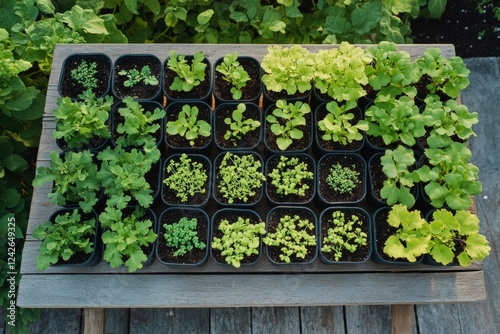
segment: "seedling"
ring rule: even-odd
[[[265,223],[261,222],[255,223],[251,222],[249,218],[236,217],[238,218],[235,222],[231,222],[226,219],[221,219],[218,229],[222,234],[222,238],[214,237],[212,241],[212,248],[220,251],[226,262],[236,268],[240,268],[242,260],[254,254],[259,254],[260,236],[266,234]]]
[[[306,180],[312,180],[314,176],[313,172],[309,171],[309,167],[305,161],[299,162],[299,158],[295,157],[288,158],[287,156],[281,155],[277,165],[268,175],[271,180],[271,184],[276,187],[277,194],[305,196],[306,194],[306,190],[310,188]]]
[[[174,158],[171,158],[166,168],[166,175],[169,175],[163,182],[168,188],[176,193],[176,197],[178,197],[182,203],[185,203],[197,193],[206,193],[206,186],[208,178],[208,172],[202,163],[194,161],[185,154],[183,153],[178,159]]]
[[[280,150],[286,150],[293,142],[293,140],[299,140],[303,138],[304,134],[300,127],[307,125],[306,115],[311,112],[310,106],[306,103],[298,101],[294,103],[288,103],[284,100],[278,100],[276,103],[276,107],[272,112],[272,114],[267,115],[266,120],[271,124],[270,129],[273,134],[277,136],[276,143]]]
[[[243,120],[243,115],[246,110],[246,105],[243,103],[239,103],[236,109],[232,113],[231,118],[225,118],[224,121],[225,124],[229,125],[229,128],[224,135],[224,140],[231,140],[236,147],[239,139],[241,141],[242,136],[246,134],[259,128],[261,124],[260,121],[256,120],[250,118]]]
[[[321,251],[324,253],[331,253],[336,261],[340,260],[346,251],[353,253],[361,246],[366,246],[368,241],[368,234],[362,231],[363,223],[356,214],[352,214],[350,219],[346,219],[344,212],[340,211],[334,211],[332,214],[332,219],[327,220],[327,234],[322,241]]]
[[[203,51],[197,51],[194,55],[190,66],[184,55],[178,55],[173,49],[169,54],[169,58],[167,64],[168,68],[177,74],[169,88],[174,91],[185,92],[190,92],[195,87],[200,85],[205,79],[205,70],[207,65],[204,61],[205,57]]]
[[[200,136],[205,137],[209,137],[211,134],[211,124],[199,118],[198,120],[199,110],[197,106],[190,106],[186,104],[182,106],[182,110],[178,113],[178,119],[174,121],[167,121],[167,127],[166,132],[170,135],[178,135],[183,137],[188,140],[190,145],[193,146],[195,145],[195,140]]]
[[[192,218],[182,217],[180,220],[172,224],[164,224],[163,227],[165,231],[164,237],[167,246],[176,249],[173,256],[181,256],[186,254],[194,249],[198,249],[202,250],[206,248],[206,244],[200,241],[196,231],[198,222],[196,218]]]
[[[234,100],[239,100],[242,96],[242,90],[246,85],[250,78],[247,72],[243,67],[237,60],[239,55],[235,52],[232,53],[225,55],[221,64],[216,67],[216,71],[222,74],[222,78],[226,81],[232,84],[232,86],[230,91]]]
[[[323,140],[328,141],[338,142],[345,145],[354,141],[359,141],[363,139],[362,131],[367,131],[369,127],[368,123],[364,120],[360,120],[355,124],[351,123],[355,117],[354,113],[350,112],[352,110],[347,110],[347,106],[346,104],[339,106],[334,100],[326,104],[327,113],[326,117],[318,122],[318,129],[323,133],[321,137]]]
[[[79,84],[86,90],[92,90],[98,87],[98,81],[96,77],[95,77],[98,72],[97,69],[97,63],[95,62],[88,63],[83,59],[76,69],[71,70],[71,78],[75,80]]]
[[[360,173],[355,169],[356,167],[355,165],[343,167],[340,163],[337,163],[331,167],[329,175],[327,177],[326,181],[330,188],[334,191],[341,194],[352,194],[353,190],[361,183],[360,177]]]
[[[145,64],[139,72],[137,69],[121,70],[118,74],[122,76],[127,76],[127,80],[122,84],[126,87],[133,87],[142,82],[146,85],[154,86],[159,84],[158,79],[153,75],[149,66]]]

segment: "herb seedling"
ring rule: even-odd
[[[96,195],[100,188],[100,182],[97,176],[98,170],[94,160],[94,156],[89,150],[78,152],[66,152],[62,158],[59,153],[55,151],[50,152],[51,160],[50,167],[39,167],[36,175],[33,181],[33,186],[40,186],[48,182],[53,182],[54,186],[51,193],[47,194],[52,204],[62,206],[71,203],[78,203],[83,212],[90,212],[98,200]]]
[[[273,113],[266,116],[266,121],[271,124],[270,129],[273,134],[277,136],[276,143],[280,150],[286,150],[293,142],[293,140],[298,140],[302,139],[304,134],[300,127],[307,125],[307,121],[306,117],[311,111],[310,107],[307,103],[303,103],[299,101],[295,102],[295,104],[286,102],[286,100],[278,100],[276,103],[276,108],[271,112]]]
[[[204,62],[205,58],[203,51],[197,51],[194,55],[190,66],[182,53],[180,56],[173,50],[169,54],[169,58],[167,64],[168,68],[177,74],[169,88],[174,91],[179,91],[190,92],[195,87],[200,85],[205,79],[205,70],[208,65]]]
[[[167,127],[166,132],[170,135],[178,135],[186,138],[189,142],[191,146],[195,146],[195,140],[200,136],[205,137],[209,137],[211,134],[211,124],[199,118],[198,120],[199,110],[197,106],[190,106],[186,104],[182,106],[182,110],[178,113],[178,119],[174,121],[167,121]]]
[[[247,119],[243,120],[243,115],[246,110],[246,105],[243,103],[239,103],[236,109],[232,113],[231,118],[228,117],[223,120],[225,124],[229,125],[229,128],[224,135],[224,140],[231,140],[236,147],[239,139],[241,141],[242,135],[246,134],[259,128],[261,124],[260,121],[252,119]]]
[[[149,66],[145,64],[139,72],[137,69],[121,70],[118,74],[122,76],[127,76],[127,80],[122,84],[126,87],[133,87],[142,82],[146,85],[154,86],[159,84],[158,79],[153,75]]]
[[[176,193],[176,197],[178,197],[182,203],[185,203],[197,193],[205,193],[208,177],[208,172],[201,162],[194,161],[184,153],[177,158],[171,158],[166,168],[166,175],[169,175],[163,182],[168,188]]]
[[[69,148],[79,148],[89,144],[91,139],[97,137],[105,139],[110,138],[111,134],[108,124],[109,117],[113,103],[113,99],[110,95],[103,98],[96,99],[94,93],[90,90],[88,90],[78,96],[84,101],[77,101],[67,97],[57,99],[58,108],[53,110],[56,125],[56,129],[52,134],[55,139],[64,139]]]
[[[332,214],[332,218],[327,221],[328,225],[327,234],[322,241],[321,251],[324,253],[331,253],[336,261],[339,261],[342,257],[344,252],[347,251],[354,253],[359,247],[367,245],[367,239],[368,235],[362,230],[363,223],[356,214],[352,214],[350,219],[346,219],[344,212],[340,211],[334,211]]]
[[[227,151],[223,156],[219,163],[216,186],[222,197],[231,205],[235,200],[241,202],[246,203],[250,197],[255,196],[262,186],[262,182],[265,181],[265,177],[262,173],[262,166],[261,161],[252,154],[245,154],[239,155]]]
[[[127,97],[122,100],[125,106],[118,109],[118,113],[123,117],[123,122],[118,124],[116,128],[117,133],[121,135],[115,140],[116,144],[125,147],[154,146],[156,142],[154,135],[161,127],[159,122],[165,115],[165,109],[156,107],[153,112],[149,111],[145,111],[142,105],[131,97]]]
[[[167,246],[176,249],[173,256],[181,256],[186,254],[196,248],[202,250],[206,248],[206,244],[200,241],[196,231],[198,222],[196,218],[191,218],[183,217],[173,224],[164,224],[163,227],[165,231],[164,237]]]
[[[75,80],[79,84],[86,90],[92,90],[98,87],[98,81],[96,77],[97,71],[97,63],[95,62],[88,63],[83,59],[76,69],[71,70],[71,78]]]
[[[362,131],[367,131],[369,127],[367,122],[363,120],[359,120],[355,125],[351,123],[355,117],[354,113],[348,111],[346,104],[339,106],[334,100],[326,104],[326,108],[328,112],[324,119],[323,119],[318,122],[318,129],[323,132],[321,138],[326,141],[332,141],[341,143],[343,146],[354,141],[359,141],[363,139]]]
[[[313,222],[306,218],[302,218],[298,215],[286,215],[280,219],[279,225],[274,233],[268,232],[262,241],[269,246],[279,247],[280,251],[279,258],[286,263],[291,263],[291,257],[294,256],[299,259],[304,259],[308,253],[308,246],[316,246],[316,238],[314,233],[310,234],[308,231],[314,232],[315,227]]]
[[[222,238],[214,237],[212,241],[212,248],[220,251],[226,262],[236,268],[240,268],[242,260],[254,254],[259,254],[260,236],[265,234],[265,223],[261,222],[255,223],[251,222],[249,218],[238,217],[235,222],[231,222],[226,219],[221,219],[218,229],[222,234]]]
[[[234,100],[239,100],[242,96],[242,90],[246,85],[250,78],[247,72],[239,62],[237,61],[238,55],[235,51],[233,53],[225,55],[222,62],[216,67],[216,71],[222,74],[222,78],[226,81],[232,84],[232,86],[230,91]]]
[[[326,181],[332,190],[341,194],[352,194],[353,190],[361,183],[360,177],[360,173],[355,169],[355,164],[350,167],[347,166],[343,167],[339,162],[330,168],[330,172],[327,177]]]
[[[105,246],[105,249],[103,257],[105,261],[109,263],[112,268],[116,268],[125,265],[129,272],[134,272],[143,267],[143,263],[147,260],[147,256],[142,249],[152,246],[157,237],[154,231],[153,222],[149,219],[144,218],[144,212],[138,209],[129,215],[124,215],[122,211],[108,206],[105,211],[98,217],[101,222],[104,230],[102,236],[102,240]]]
[[[309,171],[309,167],[305,161],[299,162],[299,158],[295,157],[288,158],[282,154],[277,165],[268,175],[271,180],[271,184],[276,187],[277,194],[305,196],[306,194],[306,190],[310,188],[306,180],[312,180],[314,176],[313,172]]]
[[[55,264],[61,260],[68,261],[75,253],[82,252],[86,254],[92,253],[94,244],[91,240],[95,235],[96,218],[93,218],[83,221],[78,209],[74,209],[63,214],[59,214],[55,217],[54,222],[49,221],[41,225],[36,226],[33,232],[33,237],[42,241],[36,261],[37,269],[42,271],[48,268],[50,264]]]

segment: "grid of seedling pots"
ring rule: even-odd
[[[201,216],[206,220],[202,239],[207,241],[207,252],[202,251],[200,262],[183,267],[162,258],[153,260],[165,266],[167,272],[218,272],[235,271],[250,272],[257,271],[282,272],[299,270],[303,272],[311,271],[326,272],[345,270],[373,269],[378,265],[372,259],[372,217],[375,212],[386,205],[373,190],[371,179],[378,171],[372,165],[385,149],[373,146],[364,133],[361,145],[348,152],[336,149],[328,151],[321,147],[317,127],[312,123],[317,121],[316,109],[312,107],[307,130],[310,142],[296,150],[279,150],[266,148],[266,113],[275,108],[275,102],[264,96],[264,88],[261,82],[257,94],[243,101],[222,99],[215,86],[218,76],[215,65],[220,63],[221,59],[207,59],[210,93],[199,98],[169,98],[166,83],[172,73],[167,68],[165,59],[160,59],[154,55],[138,54],[120,56],[112,62],[104,54],[74,54],[64,62],[74,64],[77,58],[92,60],[102,56],[107,67],[107,75],[105,92],[99,95],[112,95],[115,107],[120,106],[127,94],[134,94],[134,99],[145,104],[153,104],[167,111],[161,125],[161,138],[158,147],[162,153],[150,185],[156,194],[150,208],[159,217],[156,232],[163,233],[162,223],[172,224],[168,217],[180,217],[184,212],[189,216]],[[317,246],[313,248],[307,262],[282,266],[265,256],[267,247],[261,242],[259,255],[252,264],[236,269],[228,265],[221,265],[207,255],[211,253],[210,242],[213,231],[212,218],[217,216],[224,210],[248,212],[253,211],[264,222],[277,208],[294,213],[302,208],[307,211],[307,215],[313,217]],[[261,171],[266,179],[249,204],[238,200],[233,203],[223,203],[217,197],[217,183],[218,161],[228,152],[237,155],[253,154],[261,164]],[[320,253],[322,231],[333,211],[353,213],[366,219],[366,232],[368,236],[368,245],[361,259],[333,261]],[[169,160],[185,154],[207,165],[208,175],[204,196],[198,196],[193,204],[180,203],[173,195],[168,195],[163,180],[167,177],[166,167]],[[268,193],[273,187],[270,181],[270,166],[274,166],[281,157],[297,157],[302,161],[306,161],[313,173],[307,199],[303,201],[295,195],[289,200]],[[167,123],[176,116],[183,105],[197,105],[207,109],[210,115],[207,121],[211,126],[212,135],[196,149],[183,142],[179,147],[172,147],[171,142],[174,137],[166,133]],[[235,148],[218,142],[224,136],[215,132],[224,124],[224,118],[237,108],[239,103],[244,103],[262,124],[248,139],[252,139],[251,143],[243,144],[243,148]],[[330,169],[336,164],[345,167],[355,166],[360,173],[361,185],[353,196],[337,196],[325,187],[326,172],[320,168]],[[157,89],[149,89],[146,95],[118,88],[124,81],[118,73],[124,69],[135,69],[139,71],[146,64],[152,64],[151,68],[158,81]],[[67,68],[61,70],[61,86],[58,93],[62,96],[69,96],[62,88],[67,85]],[[360,99],[356,117],[363,118],[368,103],[366,99]],[[420,195],[415,206],[427,213],[430,208]],[[98,213],[104,211],[105,201],[99,201],[95,208]],[[244,64],[250,64],[251,55],[240,54]],[[155,245],[158,249],[166,249],[157,243],[166,240],[161,234]],[[308,103],[314,104],[312,93],[302,99]],[[218,110],[226,110],[225,116],[216,117]],[[423,154],[416,144],[414,149],[418,157]],[[113,141],[107,141],[105,147],[115,145]],[[260,79],[262,73],[259,65],[257,72]],[[116,125],[110,120],[111,127],[115,129]]]

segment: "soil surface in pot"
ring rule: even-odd
[[[301,125],[296,127],[303,132],[303,137],[300,139],[293,139],[291,145],[285,151],[301,151],[306,149],[310,146],[311,142],[311,114],[305,114],[306,121],[306,125]],[[276,142],[277,137],[271,130],[271,123],[265,121],[265,128],[266,144],[270,150],[277,152],[285,152],[280,150]],[[286,121],[279,118],[278,117],[278,121],[281,126],[285,125]],[[273,111],[268,108],[270,113]]]
[[[208,222],[206,216],[200,211],[195,211],[185,210],[179,211],[175,210],[171,210],[162,216],[162,220],[160,222],[160,232],[158,236],[158,257],[162,262],[184,264],[196,264],[203,260],[207,253],[207,249],[201,249],[195,248],[183,255],[174,256],[174,254],[177,250],[176,248],[167,246],[165,239],[165,231],[163,227],[164,224],[172,224],[179,221],[183,216],[189,219],[196,218],[197,220],[197,227],[196,232],[201,243],[202,242],[206,242],[208,237]]]
[[[241,89],[242,93],[242,96],[240,100],[251,100],[259,96],[261,88],[260,67],[258,62],[253,59],[249,58],[239,58],[238,61],[240,64],[248,74],[250,78],[246,83],[245,87]],[[223,79],[223,75],[216,70],[215,69],[214,75],[215,77],[214,94],[223,100],[234,100],[232,96],[231,89],[233,87],[231,83]],[[222,63],[222,60],[215,64],[215,67],[221,63]]]
[[[199,85],[194,87],[190,92],[184,92],[174,91],[169,87],[173,84],[174,79],[177,75],[177,73],[169,69],[165,61],[164,74],[164,92],[170,97],[177,100],[184,99],[202,99],[210,93],[211,88],[211,84],[210,80],[211,72],[210,65],[206,59],[203,62],[207,65],[205,69],[205,78]],[[187,59],[190,66],[193,57],[186,56],[186,61]]]
[[[128,80],[127,75],[119,75],[118,73],[123,70],[129,71],[134,69],[140,72],[145,65],[149,66],[151,72],[158,80],[160,83],[161,71],[161,64],[156,58],[145,56],[139,56],[137,57],[131,56],[129,57],[125,57],[119,60],[114,69],[114,93],[120,98],[124,98],[128,96],[138,99],[150,99],[155,97],[160,91],[160,84],[154,85],[150,85],[146,84],[142,81],[132,87],[125,87],[124,82]]]
[[[370,253],[370,241],[368,238],[366,246],[358,246],[355,252],[351,253],[350,251],[346,250],[343,251],[343,254],[339,261],[335,261],[334,252],[327,253],[322,251],[323,256],[328,260],[334,262],[362,262],[366,260]],[[367,223],[368,217],[360,211],[354,210],[347,210],[343,209],[341,210],[345,215],[346,219],[350,219],[352,215],[356,215],[362,223],[360,227],[363,232],[369,235],[369,224]],[[333,223],[330,223],[327,221],[332,219],[331,214],[335,209],[330,210],[328,215],[323,215],[323,218],[321,222],[321,230],[320,232],[321,240],[324,240],[328,234],[328,229],[335,227]]]
[[[231,222],[236,222],[238,219],[238,217],[245,219],[249,218],[252,224],[256,224],[260,223],[260,220],[257,220],[257,216],[247,211],[224,211],[226,212],[219,213],[216,218],[213,222],[212,231],[212,241],[214,237],[221,238],[223,237],[223,234],[218,228],[223,218]],[[212,255],[216,262],[223,264],[227,264],[225,257],[220,254],[223,252],[217,249],[212,249]],[[245,258],[239,262],[242,264],[250,264],[256,262],[262,254],[258,254],[252,254],[251,256],[243,257]]]
[[[331,203],[344,202],[354,202],[358,201],[363,197],[365,190],[364,180],[366,171],[364,165],[360,159],[355,156],[347,155],[334,155],[322,159],[319,165],[319,171],[318,176],[319,180],[318,184],[319,188],[319,193],[324,200]],[[330,168],[338,163],[344,168],[350,168],[358,172],[360,181],[356,186],[351,193],[341,193],[334,190],[328,185],[327,180],[330,173]]]
[[[166,136],[168,145],[174,148],[200,148],[208,145],[211,140],[211,136],[206,137],[198,136],[194,141],[194,146],[190,145],[190,140],[188,140],[184,137],[180,135],[171,135],[167,133]],[[180,112],[184,104],[180,103],[175,105],[173,105],[167,109],[166,122],[172,121],[176,121]],[[203,105],[194,104],[190,106],[196,105],[199,111],[198,120],[204,120],[210,124],[211,124],[211,110]]]
[[[232,112],[237,108],[237,104],[221,104],[218,108],[215,114],[215,139],[217,144],[221,147],[225,149],[250,148],[256,146],[260,140],[260,134],[259,136],[260,127],[241,136],[241,139],[236,139],[236,146],[232,139],[227,140],[223,137],[230,128],[230,126],[224,122],[224,118],[231,118]],[[253,105],[248,105],[242,117],[242,122],[248,119],[251,119],[261,121],[260,110]]]
[[[321,138],[326,132],[319,130],[317,123],[325,118],[329,112],[328,111],[325,106],[322,108],[318,108],[316,116],[316,122],[315,126],[317,127],[316,136],[318,144],[323,150],[330,151],[336,151],[340,150],[345,151],[354,151],[360,149],[363,144],[362,140],[358,141],[354,141],[345,145],[339,142],[335,142],[332,140],[325,140]],[[352,125],[353,124],[357,124],[360,119],[361,121],[361,112],[356,109],[349,111],[354,114],[354,118],[350,121]]]
[[[281,218],[287,215],[292,217],[297,214],[303,219],[305,218],[309,219],[309,221],[314,223],[314,217],[312,217],[310,212],[292,208],[282,209],[276,210],[271,213],[268,218],[267,225],[267,229],[268,233],[275,233],[278,226]],[[308,253],[306,255],[304,259],[298,258],[294,255],[290,256],[291,263],[295,263],[310,262],[315,258],[316,254],[315,255],[316,246],[307,246]],[[273,261],[277,263],[281,263],[286,264],[280,258],[281,251],[279,246],[267,246],[267,254]],[[314,230],[307,230],[309,235],[315,235],[316,231],[315,232],[316,226]]]
[[[95,62],[97,65],[96,69],[97,71],[96,77],[97,81],[97,88],[93,89],[93,92],[96,97],[103,96],[108,91],[111,71],[111,63],[109,58],[98,55],[90,55],[80,56],[76,55],[65,62],[64,75],[60,84],[61,96],[67,97],[76,98],[86,90],[84,87],[71,77],[71,71],[78,68],[78,67],[84,59],[89,64]]]
[[[305,190],[305,196],[300,196],[296,194],[292,194],[286,195],[277,193],[277,187],[272,184],[272,180],[269,175],[276,167],[280,161],[281,155],[276,155],[268,160],[267,165],[267,193],[270,199],[275,202],[302,203],[308,202],[313,198],[315,189],[314,186],[315,179],[313,178],[309,180],[303,180],[302,184],[307,184],[309,188]],[[299,163],[305,162],[308,166],[307,171],[310,172],[315,173],[314,169],[314,165],[311,158],[307,158],[307,156],[297,155],[299,156],[288,156],[288,158],[296,157],[299,159]],[[292,169],[296,166],[286,167],[286,170]]]

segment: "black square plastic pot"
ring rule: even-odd
[[[169,189],[163,181],[170,175],[167,172],[167,167],[172,159],[178,160],[182,154],[172,154],[166,159],[163,165],[163,174],[161,184],[162,201],[169,206],[205,208],[208,204],[210,199],[211,189],[212,163],[206,156],[199,154],[187,154],[188,158],[195,162],[201,163],[205,168],[207,175],[207,179],[205,183],[205,193],[201,193],[199,192],[194,195],[189,197],[187,202],[182,202],[176,195],[175,191]]]
[[[147,54],[130,54],[120,56],[114,63],[112,86],[113,93],[117,98],[122,99],[129,96],[137,100],[155,100],[159,102],[163,102],[163,97],[161,93],[162,81],[163,76],[161,62],[156,56]],[[158,80],[158,84],[154,85],[146,84],[142,81],[130,87],[126,87],[123,82],[127,81],[127,75],[120,75],[119,72],[123,70],[127,71],[136,70],[140,72],[144,66],[149,66],[152,75]]]
[[[317,165],[317,194],[322,204],[331,205],[342,205],[359,203],[366,197],[367,177],[367,168],[365,160],[358,153],[330,153],[321,157]],[[353,165],[355,170],[359,172],[359,183],[351,193],[343,193],[335,191],[327,182],[331,167],[338,164],[343,168],[352,168]]]
[[[166,110],[165,126],[164,127],[165,131],[168,129],[168,122],[177,120],[178,116],[184,105],[189,105],[192,109],[195,105],[199,111],[198,118],[203,120],[210,124],[211,128],[210,136],[206,137],[198,136],[198,138],[194,140],[194,145],[191,145],[189,140],[180,135],[172,135],[165,133],[165,139],[167,147],[173,152],[179,153],[183,152],[200,153],[209,154],[208,149],[210,148],[213,138],[213,124],[212,109],[207,103],[200,101],[179,101],[168,104]]]
[[[209,236],[210,220],[206,212],[198,208],[172,207],[162,212],[158,221],[157,231],[158,237],[156,245],[156,256],[162,264],[172,266],[187,266],[185,267],[202,266],[207,260],[210,246],[209,241]],[[206,246],[203,250],[195,248],[182,255],[174,256],[174,254],[177,249],[166,245],[164,224],[174,224],[184,217],[190,219],[197,218],[197,234],[200,242],[204,242]]]
[[[239,100],[234,100],[231,92],[232,84],[224,79],[222,74],[215,69],[223,62],[223,58],[219,58],[214,64],[213,75],[214,79],[213,86],[213,93],[216,105],[228,102],[249,102],[258,104],[262,91],[262,85],[261,81],[262,71],[259,61],[253,57],[241,56],[236,59],[248,74],[250,78],[246,83],[245,87],[241,88],[242,96]]]
[[[272,206],[283,205],[305,205],[313,200],[316,192],[316,164],[314,159],[309,155],[305,153],[286,153],[284,154],[276,154],[271,156],[267,159],[265,168],[266,180],[266,195],[269,202]],[[278,193],[276,186],[272,184],[272,180],[269,175],[277,166],[283,155],[289,159],[294,158],[298,158],[300,164],[303,162],[308,166],[307,171],[314,173],[312,179],[303,180],[300,185],[305,184],[309,187],[305,191],[305,195],[301,196],[297,194],[291,194],[287,195]],[[285,182],[282,178],[279,182],[281,184]],[[290,168],[294,170],[294,167]]]
[[[167,103],[179,101],[194,101],[192,100],[202,101],[212,106],[212,88],[213,90],[212,82],[212,69],[210,61],[205,56],[203,62],[207,65],[205,69],[205,78],[199,85],[194,87],[190,92],[179,91],[173,91],[170,87],[174,81],[174,79],[178,74],[168,68],[168,62],[169,58],[166,59],[163,64],[163,73],[164,78],[163,83],[163,88],[164,94],[167,99]],[[188,62],[189,65],[191,65],[194,55],[186,55],[185,58]]]
[[[263,129],[262,114],[261,109],[255,103],[245,103],[246,107],[242,121],[249,119],[258,120],[261,124],[258,128],[241,135],[241,139],[227,140],[224,137],[227,131],[231,131],[230,126],[223,121],[229,117],[233,122],[232,115],[233,111],[237,109],[239,102],[232,102],[230,103],[225,103],[218,105],[214,112],[214,140],[216,145],[220,151],[227,150],[254,149],[261,143]]]
[[[120,115],[119,110],[121,108],[127,108],[126,104],[123,102],[119,102],[114,105],[111,115],[110,122],[111,141],[112,147],[117,147],[116,140],[123,134],[119,134],[117,130],[119,124],[123,124],[124,120],[124,117]],[[163,142],[164,128],[164,119],[160,119],[155,121],[156,124],[160,125],[160,128],[153,134],[144,134],[154,137],[157,145],[158,149]],[[164,109],[163,107],[159,102],[153,101],[138,101],[139,105],[144,108],[144,112],[149,112],[153,113],[156,108]],[[133,148],[132,146],[122,146],[125,148]],[[140,145],[134,148],[143,148]]]
[[[58,84],[58,92],[60,96],[78,99],[80,94],[88,90],[76,80],[72,78],[71,72],[77,69],[84,60],[89,65],[94,62],[96,63],[96,71],[97,87],[91,89],[97,99],[110,93],[112,65],[111,59],[107,55],[98,53],[85,53],[83,54],[74,54],[66,58],[63,63]]]
[[[65,261],[61,259],[55,264],[50,266],[63,267],[67,267],[94,266],[98,264],[102,259],[103,253],[103,246],[101,238],[101,227],[96,213],[93,209],[90,213],[84,213],[80,208],[78,210],[81,216],[82,221],[88,220],[94,218],[95,220],[95,227],[93,239],[94,248],[92,253],[88,254],[82,253],[84,252],[75,253],[69,260]],[[63,215],[68,212],[73,212],[76,208],[65,208],[57,211],[52,214],[49,219],[54,224],[57,216]]]
[[[268,234],[275,232],[279,224],[280,219],[286,215],[291,216],[297,215],[303,219],[305,218],[312,222],[314,226],[314,231],[311,233],[315,235],[316,241],[316,246],[308,246],[308,253],[304,259],[296,258],[295,254],[290,257],[291,261],[290,263],[286,263],[279,258],[280,248],[279,246],[273,246],[265,245],[266,253],[268,258],[273,265],[302,265],[309,264],[315,261],[318,251],[318,225],[315,213],[310,209],[306,207],[294,206],[278,206],[269,211],[266,218],[266,230]]]
[[[370,215],[363,209],[359,207],[351,207],[343,206],[341,207],[331,207],[326,209],[321,212],[319,220],[318,242],[319,254],[321,261],[327,264],[361,264],[366,262],[372,257],[372,228]],[[352,253],[344,249],[342,257],[337,261],[335,261],[334,254],[323,252],[322,249],[324,242],[324,238],[328,233],[328,228],[335,226],[329,222],[334,211],[340,211],[344,213],[346,219],[349,219],[353,215],[357,216],[362,223],[360,228],[367,234],[367,246],[358,246],[357,250]]]
[[[257,224],[261,222],[261,218],[255,211],[247,209],[234,209],[226,208],[217,211],[213,216],[211,222],[211,230],[210,245],[215,237],[222,239],[223,233],[217,229],[224,218],[233,224],[239,217],[245,219],[249,218],[252,224]],[[260,237],[260,243],[259,245],[258,254],[253,254],[241,260],[241,266],[249,266],[255,264],[261,258],[262,252],[262,241]],[[227,266],[231,266],[224,259],[224,255],[221,255],[222,251],[210,247],[211,250],[210,255],[214,262],[220,265]]]

